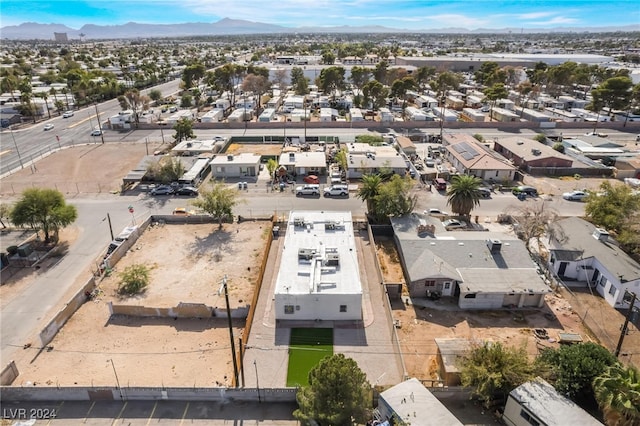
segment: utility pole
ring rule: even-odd
[[[100,117],[98,109],[97,102],[94,105],[96,113],[96,118],[98,123],[98,127],[100,130],[100,132],[101,140],[103,144],[105,143],[104,138],[104,134],[102,131],[101,125],[100,122]]]
[[[10,131],[16,150],[17,155],[20,163],[21,168],[25,168],[24,167],[19,150],[14,135],[12,126],[9,126]]]
[[[112,225],[109,212],[108,214],[107,212],[106,217],[106,218],[108,222],[111,239],[113,242],[114,238],[114,237]],[[104,219],[103,220],[104,222]]]
[[[627,293],[631,294],[631,300],[629,309],[626,316],[625,321],[622,327],[621,332],[617,346],[614,355],[617,359],[620,353],[624,339],[627,333],[629,323],[633,312],[636,299],[636,294],[632,292],[628,292],[625,289],[625,297]],[[624,295],[623,298],[624,300]]]
[[[223,291],[224,293],[227,311],[228,325],[230,338],[231,352],[233,364],[234,372],[235,387],[237,387],[239,378],[238,375],[238,370],[233,333],[231,314],[228,292],[227,279],[226,273],[223,278],[221,286],[218,292],[219,296]]]

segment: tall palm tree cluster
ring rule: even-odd
[[[617,364],[608,368],[605,373],[595,378],[593,382],[593,388],[595,397],[603,413],[605,422],[609,426],[632,426],[640,424],[640,371],[633,366],[625,367],[619,364]]]

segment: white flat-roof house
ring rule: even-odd
[[[603,426],[600,422],[572,401],[566,398],[559,393],[548,383],[539,377],[519,386],[510,392],[502,418],[507,426],[528,426],[535,425],[558,426],[578,425],[583,426]]]
[[[235,155],[219,155],[211,161],[212,176],[216,179],[234,178],[256,177],[259,171],[261,156],[256,154],[248,153],[242,153]]]
[[[220,151],[226,142],[221,136],[215,139],[205,140],[186,140],[179,143],[171,150],[175,155],[184,156],[200,156],[204,154],[214,154]]]
[[[280,320],[362,320],[362,287],[356,250],[353,223],[350,212],[326,211],[292,211],[289,216],[278,276],[274,295],[275,317]]]
[[[391,422],[395,424],[418,426],[440,425],[445,426],[462,426],[463,424],[419,381],[415,378],[411,378],[392,387],[380,393],[378,404],[378,411],[382,421]]]

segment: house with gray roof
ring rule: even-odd
[[[513,162],[515,166],[528,170],[530,168],[570,168],[573,164],[572,158],[555,150],[551,147],[532,139],[520,136],[514,137],[498,138],[494,142],[494,150]]]
[[[549,243],[549,269],[562,280],[568,282],[575,282],[592,287],[614,308],[628,308],[629,302],[624,300],[625,292],[634,292],[640,296],[640,265],[624,252],[605,230],[596,227],[592,224],[578,217],[569,217],[556,222],[559,231],[557,238],[553,238]]]
[[[413,214],[408,216],[390,219],[404,272],[409,294],[413,297],[423,298],[435,293],[445,297],[452,297],[457,299],[459,307],[463,309],[496,309],[504,307],[542,307],[544,303],[544,296],[552,291],[539,274],[523,242],[505,234],[473,231],[447,231],[436,218]]]
[[[548,383],[539,377],[519,386],[510,392],[502,419],[509,426],[528,426],[535,425],[558,426],[576,425],[585,426],[603,426],[600,422],[572,401],[566,398],[559,393]]]

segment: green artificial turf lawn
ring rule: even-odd
[[[317,365],[322,358],[333,355],[333,329],[329,328],[295,328],[291,330],[289,353],[289,360],[287,378],[287,387],[308,386],[308,374],[311,369]]]

